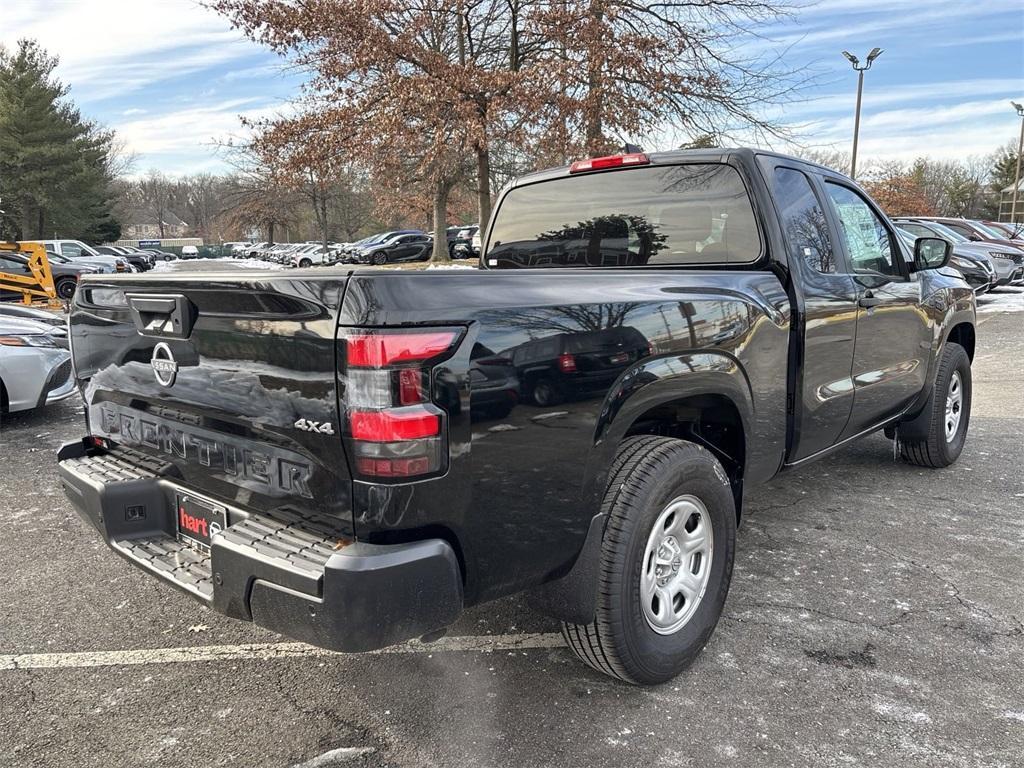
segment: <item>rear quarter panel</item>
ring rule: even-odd
[[[449,412],[450,466],[446,476],[413,484],[390,486],[354,483],[353,500],[357,536],[380,541],[403,540],[441,527],[454,538],[466,571],[467,603],[504,595],[561,574],[574,562],[605,489],[608,469],[623,436],[643,411],[690,394],[721,393],[733,399],[744,420],[749,461],[745,480],[756,482],[771,476],[781,465],[784,450],[789,303],[776,277],[769,272],[549,269],[532,271],[357,272],[350,280],[339,320],[340,326],[462,325],[469,331],[456,356],[434,372]],[[623,359],[609,386],[565,391],[562,403],[542,408],[530,400],[528,388],[519,383],[520,398],[512,408],[493,408],[494,391],[474,394],[469,380],[474,357],[514,358],[517,350],[545,339],[579,336],[591,339],[610,328],[635,329],[608,335],[627,340],[642,336],[649,348],[635,355],[609,349],[608,362]]]

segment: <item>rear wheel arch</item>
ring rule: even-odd
[[[638,415],[627,429],[623,439],[638,435],[655,435],[680,439],[702,445],[715,456],[727,472],[736,502],[737,522],[741,514],[742,486],[747,454],[747,437],[740,409],[728,395],[714,393],[707,393],[683,396],[657,405]]]

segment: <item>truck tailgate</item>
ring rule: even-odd
[[[132,276],[84,281],[69,319],[74,366],[86,403],[90,433],[164,461],[169,475],[194,492],[256,511],[289,510],[334,516],[347,528],[351,526],[351,481],[338,427],[335,332],[346,277],[337,273],[307,278],[274,273]]]

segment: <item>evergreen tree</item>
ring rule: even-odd
[[[83,120],[78,110],[66,99],[67,89],[53,74],[58,59],[49,55],[34,41],[21,40],[12,54],[0,49],[0,195],[7,213],[0,225],[0,236],[28,239],[56,236],[99,241],[120,232],[112,212],[110,160],[112,135]]]

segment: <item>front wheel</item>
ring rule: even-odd
[[[900,425],[897,430],[901,457],[909,463],[922,467],[939,468],[949,466],[958,459],[965,445],[969,425],[972,397],[972,381],[970,360],[964,348],[956,343],[946,343],[939,362],[933,391],[922,413],[907,425]]]
[[[372,265],[382,265],[387,264],[388,259],[386,254],[382,252],[377,252],[372,255],[370,260]]]
[[[304,258],[300,260],[299,265],[302,268],[307,268],[312,265],[312,261],[308,258]]]
[[[595,621],[585,625],[563,623],[563,636],[578,658],[600,672],[633,684],[657,684],[670,680],[692,663],[709,639],[722,612],[730,584],[735,549],[736,511],[730,484],[720,463],[705,448],[682,440],[653,436],[639,436],[625,439],[613,463],[602,510],[608,516],[602,546]]]

